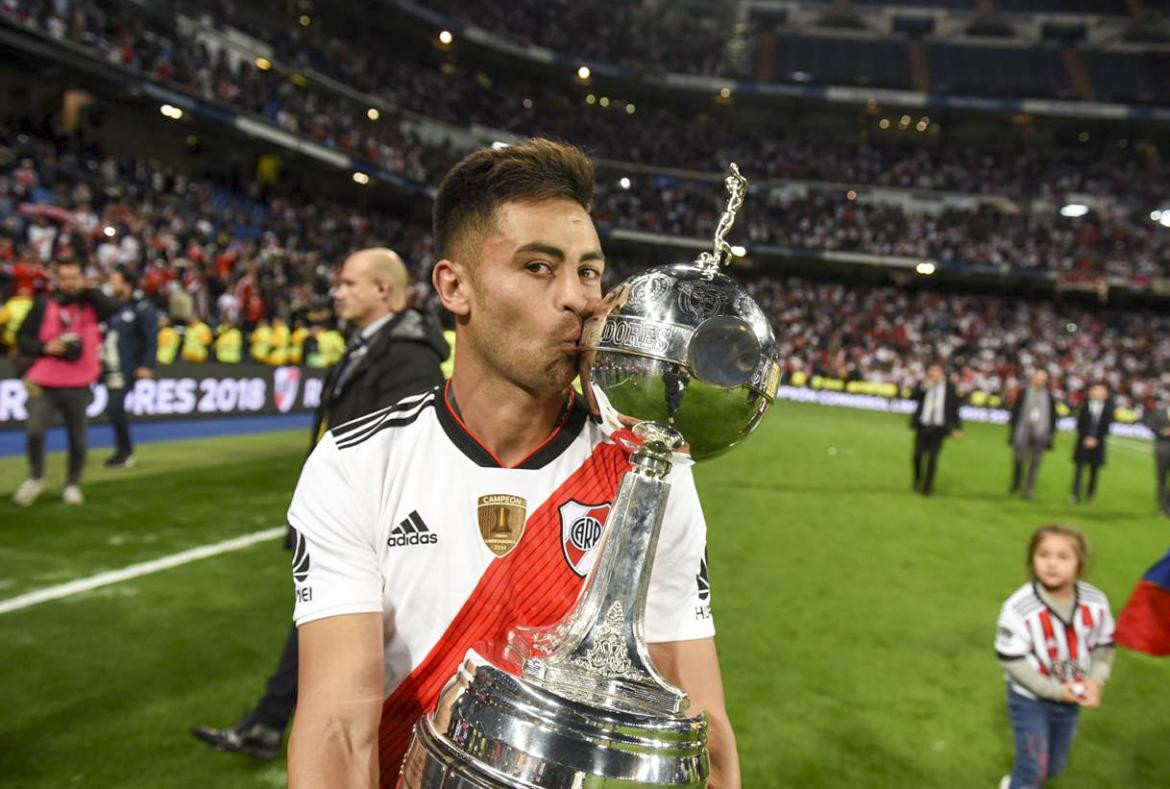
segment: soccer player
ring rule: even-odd
[[[300,643],[300,689],[289,754],[290,787],[393,787],[416,720],[433,709],[440,691],[470,649],[501,642],[515,625],[549,625],[571,610],[598,545],[570,546],[565,542],[581,512],[604,520],[629,459],[593,422],[570,386],[577,369],[582,322],[599,305],[604,258],[589,211],[593,187],[593,165],[578,149],[542,139],[524,145],[474,152],[454,167],[439,187],[433,212],[437,262],[431,279],[443,304],[456,318],[458,353],[452,378],[442,387],[331,429],[307,461],[288,515],[299,536],[293,572]],[[740,786],[735,740],[725,708],[707,596],[699,587],[707,531],[688,466],[677,463],[655,562],[646,611],[646,633],[655,665],[710,716],[711,787]]]

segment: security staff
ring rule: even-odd
[[[243,334],[233,321],[224,321],[218,327],[214,344],[215,357],[217,362],[227,364],[237,364],[241,362],[243,346]]]
[[[161,314],[158,319],[160,326],[157,338],[157,363],[168,365],[174,363],[183,339],[166,314]]]
[[[183,339],[181,358],[185,361],[191,363],[202,363],[207,361],[213,340],[213,336],[210,327],[197,316],[193,315],[188,320],[186,332]]]

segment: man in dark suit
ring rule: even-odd
[[[1095,383],[1089,388],[1088,399],[1080,411],[1077,420],[1077,437],[1073,455],[1075,469],[1071,497],[1073,504],[1081,501],[1081,486],[1083,471],[1087,466],[1089,473],[1086,500],[1091,501],[1095,495],[1099,470],[1106,462],[1105,442],[1113,420],[1114,404],[1107,387],[1104,383]]]
[[[442,384],[441,363],[450,351],[436,318],[406,307],[407,271],[398,256],[389,249],[374,248],[358,251],[347,259],[338,276],[334,293],[338,315],[353,328],[345,356],[327,375],[313,423],[310,451],[330,428],[393,404],[404,397]],[[283,736],[296,704],[298,661],[297,629],[292,626],[275,673],[269,677],[264,695],[250,712],[230,728],[196,727],[192,733],[200,740],[221,750],[250,754],[255,758],[273,759],[279,752]]]
[[[137,293],[138,275],[124,266],[118,266],[109,276],[108,285],[119,306],[107,322],[107,334],[103,347],[104,376],[109,394],[107,413],[115,435],[116,451],[103,465],[107,468],[127,468],[134,465],[133,445],[125,403],[128,393],[132,391],[137,380],[153,378],[156,362],[157,350],[158,318],[154,306]]]
[[[1164,517],[1170,518],[1170,490],[1167,483],[1170,476],[1170,396],[1164,396],[1158,407],[1145,413],[1143,423],[1154,433],[1154,447],[1156,474],[1156,490],[1159,509]]]
[[[912,462],[913,468],[914,489],[926,496],[932,496],[938,457],[944,440],[949,435],[958,440],[962,438],[962,424],[959,412],[960,401],[954,386],[946,377],[943,367],[939,362],[928,365],[926,381],[913,393],[916,406],[909,424],[916,432]]]
[[[1012,483],[1009,493],[1015,494],[1024,482],[1024,498],[1032,499],[1039,467],[1043,458],[1043,453],[1052,449],[1056,426],[1056,402],[1049,386],[1049,376],[1046,370],[1038,369],[1032,375],[1029,386],[1018,394],[1011,413],[1009,424],[1009,443],[1013,450],[1013,472]],[[1026,479],[1023,472],[1026,466],[1027,470]]]

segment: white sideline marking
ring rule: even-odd
[[[283,536],[286,532],[285,525],[255,532],[217,543],[203,546],[122,568],[35,591],[0,601],[0,614],[21,610],[46,602],[63,598],[175,567],[202,559],[242,549],[257,543]]]

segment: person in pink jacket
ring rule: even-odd
[[[53,269],[53,291],[37,300],[21,325],[17,338],[20,354],[33,361],[23,377],[28,391],[26,433],[29,477],[15,492],[13,501],[20,506],[30,506],[44,490],[44,452],[45,436],[54,412],[60,413],[67,429],[69,445],[68,478],[62,497],[65,503],[79,506],[84,501],[80,485],[86,454],[86,409],[91,400],[91,386],[100,375],[99,351],[101,340],[100,324],[116,309],[114,303],[100,291],[88,285],[81,262],[71,260],[58,262]]]

